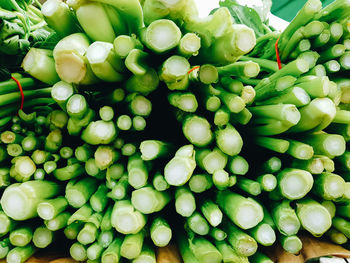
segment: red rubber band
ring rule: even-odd
[[[15,81],[19,89],[21,96],[21,103],[20,107],[21,111],[23,109],[24,101],[24,95],[22,87],[20,83],[15,77],[11,76],[11,79]]]
[[[279,53],[278,46],[278,42],[280,38],[278,38],[275,44],[275,48],[276,56],[278,67],[280,70],[282,67],[282,65]]]
[[[194,67],[188,71],[188,75],[189,74],[193,71],[200,68],[200,66],[196,66]]]

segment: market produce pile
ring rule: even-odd
[[[29,1],[0,1],[0,36],[3,42],[19,48],[9,56],[25,56],[21,65],[24,71],[2,70],[5,80],[0,83],[0,257],[11,263],[24,262],[38,250],[48,247],[56,241],[68,243],[70,255],[77,261],[112,263],[127,259],[135,263],[156,263],[156,248],[173,243],[178,246],[185,263],[253,262],[262,263],[273,262],[264,253],[264,248],[279,243],[286,251],[296,254],[302,249],[301,232],[307,232],[316,237],[325,237],[334,243],[346,245],[350,236],[350,151],[346,143],[350,140],[350,80],[347,76],[350,68],[350,0],[337,0],[324,8],[319,0],[309,0],[283,32],[276,31],[268,25],[265,14],[228,0],[220,2],[220,7],[204,18],[198,18],[194,1],[184,0],[48,0],[39,10]],[[29,36],[38,26],[47,34],[38,40]],[[20,82],[23,95],[18,91]]]

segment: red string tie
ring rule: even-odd
[[[280,38],[278,38],[275,44],[275,48],[276,56],[278,67],[280,70],[282,67],[282,65],[279,53],[278,44]]]
[[[20,110],[24,109],[23,108],[24,102],[24,96],[23,89],[20,82],[14,77],[12,76],[11,75],[11,79],[15,81],[19,89],[21,97],[21,101]]]
[[[196,66],[194,67],[187,72],[189,74],[193,71],[200,68],[200,66]]]

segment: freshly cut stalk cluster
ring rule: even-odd
[[[257,44],[252,52],[243,58],[244,61],[251,60],[259,64],[262,70],[255,80],[240,77],[244,84],[255,84],[256,95],[254,103],[249,109],[253,116],[248,128],[256,136],[255,143],[261,147],[278,156],[283,162],[277,173],[263,168],[261,172],[274,174],[277,180],[277,187],[269,193],[269,197],[277,202],[272,205],[272,216],[282,237],[280,241],[285,250],[295,253],[301,249],[301,241],[295,236],[301,226],[315,236],[320,236],[326,232],[331,241],[340,244],[345,243],[344,228],[334,228],[334,222],[347,221],[344,213],[339,214],[338,210],[349,202],[345,196],[348,169],[343,167],[347,154],[347,136],[346,129],[350,123],[346,115],[349,109],[345,96],[347,84],[346,48],[343,44],[348,42],[348,29],[345,25],[349,14],[345,11],[350,7],[343,1],[336,1],[324,8],[319,0],[309,0],[288,26],[282,33],[272,32],[257,39]],[[292,104],[299,113],[300,119],[290,127],[286,127],[287,114],[280,110],[271,110],[259,117],[264,108],[280,107]],[[282,63],[280,71],[276,67],[276,52],[270,52],[278,40],[278,50]],[[323,220],[322,224],[315,224],[313,219],[316,215]],[[339,215],[339,221],[331,219]],[[262,175],[257,180],[262,183]],[[283,114],[283,118],[275,117]],[[293,192],[301,195],[294,196]],[[289,240],[286,236],[294,237]],[[327,231],[333,223],[331,230]]]
[[[164,247],[172,242],[177,244],[185,263],[256,262],[272,262],[262,253],[263,248],[279,243],[286,251],[297,254],[302,248],[302,242],[298,235],[302,229],[317,237],[324,235],[340,245],[349,239],[350,157],[347,143],[350,139],[349,82],[345,75],[349,67],[349,33],[344,25],[350,12],[343,0],[338,0],[323,9],[320,0],[309,0],[283,33],[270,32],[258,38],[253,30],[242,24],[234,24],[229,8],[221,7],[204,19],[199,19],[192,1],[178,0],[121,0],[67,1],[49,0],[41,7],[47,23],[62,37],[53,50],[31,49],[23,61],[24,71],[53,87],[33,91],[34,79],[20,76],[28,104],[42,101],[37,97],[51,94],[48,108],[28,110],[12,117],[16,110],[4,113],[0,138],[0,258],[7,258],[8,262],[23,262],[38,249],[48,247],[62,232],[70,244],[70,254],[75,261],[111,263],[125,260],[156,263],[155,247]],[[9,81],[4,84],[4,96],[14,93],[1,108],[19,102],[19,97],[15,84]],[[278,47],[283,64],[281,70],[275,60],[274,44],[279,37]]]

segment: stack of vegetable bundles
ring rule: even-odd
[[[136,263],[156,263],[155,248],[176,243],[185,263],[255,262],[260,263],[272,262],[264,253],[264,248],[278,243],[289,253],[298,253],[303,246],[299,234],[306,231],[317,237],[324,236],[338,244],[346,244],[350,235],[350,151],[347,143],[350,139],[350,80],[347,76],[350,68],[350,1],[337,0],[323,9],[320,0],[309,0],[283,33],[273,30],[255,10],[228,0],[220,2],[221,7],[205,18],[199,18],[193,0],[49,0],[40,8],[48,32],[54,31],[56,36],[43,45],[31,47],[21,63],[25,73],[12,73],[12,79],[0,83],[0,237],[0,257],[11,263],[24,262],[40,248],[45,248],[57,241],[68,240],[70,255],[77,261],[112,263],[127,260]],[[24,93],[21,97],[15,79],[21,84]],[[26,19],[27,13],[17,11],[16,15]],[[23,109],[16,114],[21,98]]]

